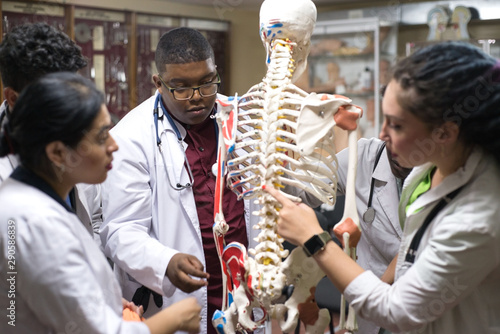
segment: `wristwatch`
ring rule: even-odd
[[[307,256],[309,257],[324,249],[326,245],[329,241],[332,241],[332,238],[329,232],[325,231],[319,234],[316,234],[306,241],[303,246],[303,249]]]

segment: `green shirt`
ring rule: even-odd
[[[435,169],[434,167],[433,169],[429,170],[428,174],[424,177],[415,189],[411,195],[407,203],[406,208],[406,213],[408,210],[410,205],[417,200],[417,198],[427,191],[431,188],[431,182],[432,174],[434,173]],[[417,213],[420,209],[416,211]]]

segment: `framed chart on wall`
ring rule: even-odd
[[[123,117],[130,109],[129,101],[128,58],[129,28],[126,24],[125,14],[121,12],[109,11],[76,7],[75,12],[74,27],[76,43],[82,48],[82,52],[88,61],[87,67],[82,70],[82,75],[93,80],[98,88],[105,93],[107,107],[115,122]]]

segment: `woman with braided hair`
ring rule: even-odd
[[[394,332],[427,333],[498,333],[500,329],[500,208],[498,201],[500,195],[500,62],[467,43],[447,42],[421,49],[397,64],[383,99],[384,124],[380,136],[392,153],[392,157],[403,167],[414,168],[404,183],[399,210],[400,220],[404,230],[395,270],[395,281],[393,285],[384,283],[372,273],[364,270],[353,261],[333,242],[328,242],[312,256],[360,316]],[[283,205],[278,223],[278,233],[291,242],[302,247],[322,231],[312,210],[303,204],[296,205],[272,189],[268,189]]]

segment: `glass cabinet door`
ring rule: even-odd
[[[380,110],[380,86],[386,83],[387,71],[394,57],[381,57],[380,47],[381,39],[385,40],[393,28],[389,26],[381,27],[378,18],[353,19],[324,21],[317,22],[312,38],[307,70],[295,84],[308,92],[317,92],[342,95],[351,98],[353,103],[363,108],[363,115],[359,122],[360,136],[365,138],[378,137],[382,120]]]

